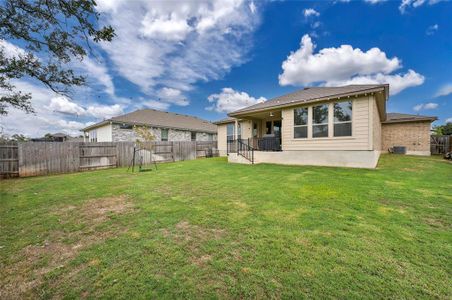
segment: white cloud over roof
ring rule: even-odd
[[[262,102],[266,101],[266,98],[262,97],[256,98],[249,95],[248,93],[244,92],[237,91],[231,88],[223,88],[220,93],[215,94],[211,94],[208,98],[209,103],[212,105],[205,109],[210,110],[222,113],[234,111],[242,108]]]
[[[408,70],[406,73],[392,74],[398,69],[402,68],[402,64],[400,59],[396,57],[388,58],[385,52],[375,47],[365,51],[355,48],[350,45],[342,45],[338,47],[324,48],[315,53],[316,46],[309,35],[304,35],[301,40],[299,49],[290,53],[286,60],[282,64],[283,71],[279,76],[279,83],[284,86],[289,85],[309,85],[318,84],[328,86],[339,86],[349,84],[373,84],[390,83],[390,94],[396,94],[409,87],[419,85],[424,82],[424,77],[412,70]]]

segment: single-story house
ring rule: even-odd
[[[214,141],[217,137],[217,126],[211,122],[192,116],[150,109],[143,109],[105,120],[82,129],[86,141],[95,142],[103,142],[136,141],[137,137],[134,130],[134,126],[147,126],[154,136],[156,141]]]
[[[408,154],[421,155],[430,155],[430,127],[436,117],[390,113],[386,113],[386,102],[389,96],[389,85],[351,85],[339,87],[310,87],[229,113],[227,118],[214,123],[218,125],[218,147],[221,155],[228,155],[229,162],[246,163],[271,163],[307,165],[340,166],[372,168],[376,167],[381,152],[386,152],[395,146],[405,146]]]

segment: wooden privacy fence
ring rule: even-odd
[[[0,144],[0,177],[20,176],[22,177],[76,172],[96,169],[116,167],[127,167],[132,163],[134,148],[139,149],[133,142],[111,142],[89,143],[67,142],[26,142],[18,143]],[[154,161],[159,163],[173,161],[190,160],[205,156],[208,152],[217,147],[217,141],[198,142],[194,141],[182,142],[153,142],[145,143],[145,147],[136,152],[135,159],[135,164],[150,164]]]
[[[440,136],[432,135],[430,138],[430,146],[431,154],[444,154],[452,151],[452,135],[448,135]]]

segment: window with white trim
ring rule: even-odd
[[[334,103],[334,137],[352,136],[352,101],[343,101]]]
[[[89,141],[92,142],[97,142],[97,130],[91,130],[89,133]]]
[[[168,136],[169,130],[165,128],[161,128],[161,141],[168,141]]]
[[[308,127],[308,110],[307,106],[302,108],[295,108],[294,111],[294,138],[307,138],[308,130],[307,125]]]
[[[227,140],[234,140],[234,129],[235,125],[233,123],[229,123],[228,125],[227,123]]]
[[[328,137],[328,119],[329,109],[328,104],[321,104],[323,105],[313,106],[312,109],[312,137],[315,138],[324,137]]]

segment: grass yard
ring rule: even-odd
[[[234,165],[221,158],[162,164],[157,172],[127,173],[125,168],[73,174],[0,181],[0,298],[141,298],[433,298],[452,299],[452,164],[441,159],[384,155],[377,170],[267,165]]]

